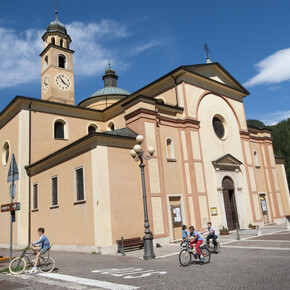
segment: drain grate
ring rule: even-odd
[[[4,280],[0,280],[0,289],[11,290],[15,289],[20,288],[28,287],[29,286],[24,284],[13,282],[12,282]]]

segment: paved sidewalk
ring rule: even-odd
[[[261,237],[257,237],[257,229],[239,230],[240,239],[242,240],[256,237],[266,239],[264,235],[272,234],[273,233],[286,230],[286,225],[278,225],[272,224],[274,225],[268,225],[260,229],[262,235]],[[156,245],[154,244],[154,251],[157,258],[162,258],[177,254],[179,253],[180,249],[180,242],[175,242],[177,243],[162,244],[160,248],[155,247]],[[219,235],[218,241],[221,245],[226,244],[237,241],[237,231],[232,231],[227,235],[222,235],[224,236]],[[126,251],[125,255],[129,257],[133,257],[137,258],[142,259],[144,251],[144,249],[140,250]],[[115,254],[116,255],[121,256],[120,252]]]

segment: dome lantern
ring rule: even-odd
[[[118,77],[115,73],[115,72],[111,67],[110,62],[108,66],[108,67],[105,71],[105,75],[103,75],[104,85],[105,88],[110,87],[117,87],[117,83]]]
[[[47,32],[60,32],[64,34],[67,34],[67,31],[64,25],[60,21],[59,23],[58,17],[58,13],[59,12],[55,11],[55,21],[50,23],[47,28]]]

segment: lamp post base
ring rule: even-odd
[[[156,258],[154,253],[153,246],[153,236],[150,234],[145,234],[144,239],[143,237],[144,243],[144,253],[143,258],[144,260],[148,260],[155,259]]]

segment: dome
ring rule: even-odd
[[[55,15],[56,15],[55,17],[55,21],[50,23],[47,28],[47,32],[60,32],[66,34],[67,34],[67,31],[65,27],[62,23],[58,21],[57,12],[56,10]]]
[[[111,68],[110,63],[107,69],[106,69],[104,77],[103,75],[104,84],[104,88],[98,90],[94,93],[88,98],[82,101],[78,104],[78,106],[83,107],[100,110],[102,110],[110,106],[119,101],[127,96],[131,95],[131,93],[123,89],[118,87],[117,84],[118,77],[115,73],[115,71]]]
[[[121,88],[115,87],[106,87],[97,91],[89,97],[95,97],[107,95],[121,95],[126,96],[131,94],[131,93]]]

